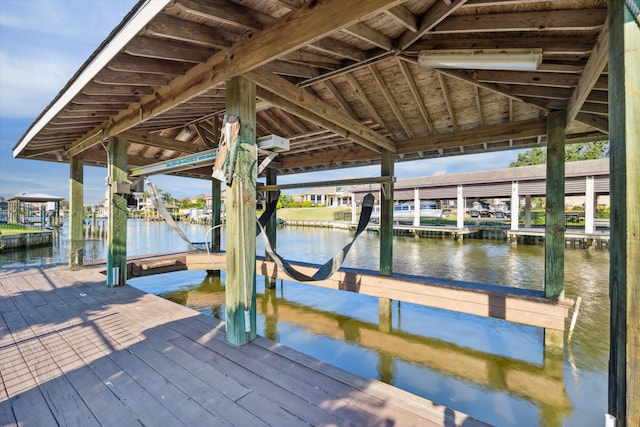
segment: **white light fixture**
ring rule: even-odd
[[[187,126],[185,126],[175,137],[175,139],[180,141],[183,142],[187,142],[192,137],[192,133],[191,129]]]
[[[418,57],[418,63],[421,67],[430,68],[467,69],[498,70],[536,71],[542,60],[542,53],[541,49],[534,49],[532,50],[442,50],[421,51]]]

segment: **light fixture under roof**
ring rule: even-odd
[[[522,50],[502,50],[439,50],[421,51],[418,57],[418,64],[424,68],[470,69],[496,70],[536,71],[542,60],[542,49]]]
[[[186,142],[191,139],[191,138],[193,134],[191,130],[188,126],[184,126],[180,131],[175,137],[175,139],[180,141],[182,142]]]

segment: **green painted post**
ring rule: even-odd
[[[215,253],[220,251],[221,237],[221,233],[220,226],[222,222],[221,199],[222,192],[221,189],[221,182],[216,179],[212,179],[212,227],[216,227],[212,233],[212,249]]]
[[[225,292],[226,304],[226,340],[235,345],[243,345],[256,337],[256,278],[255,274],[256,268],[255,258],[256,254],[255,236],[256,224],[256,175],[257,167],[255,95],[255,84],[239,76],[227,82],[226,92],[227,100],[227,115],[239,118],[240,124],[239,136],[242,142],[238,148],[232,185],[227,186],[226,198],[227,226],[227,268]],[[233,159],[233,154],[230,150],[229,156]]]
[[[277,225],[276,220],[277,216],[275,212],[267,222],[265,230],[268,238],[275,251],[276,245],[276,241],[277,235],[276,231]],[[277,174],[275,169],[267,168],[266,173],[266,185],[277,185]],[[276,278],[265,275],[264,280],[265,287],[269,289],[275,289],[276,285]],[[266,203],[269,204],[276,200],[278,193],[274,191],[267,191]],[[265,258],[267,261],[271,261],[269,254],[265,253]]]
[[[547,121],[546,206],[545,243],[545,297],[553,299],[560,299],[564,297],[564,207],[565,185],[565,111],[553,111],[548,114]]]
[[[391,275],[393,271],[393,222],[394,182],[381,184],[385,190],[381,192],[380,227],[380,273],[383,275]],[[394,154],[386,150],[382,153],[381,176],[394,176]]]
[[[70,157],[70,183],[69,187],[70,197],[70,234],[69,257],[68,265],[72,270],[83,264],[84,239],[83,232],[84,211],[83,204],[83,167],[84,163],[82,155]]]
[[[380,274],[390,276],[393,271],[393,221],[394,183],[390,182],[382,184],[384,191],[381,191],[380,228]],[[392,312],[392,300],[385,298],[379,298],[379,312],[380,326],[384,329],[390,329]],[[382,151],[381,168],[381,176],[394,176],[394,153],[387,150]]]
[[[221,231],[220,227],[222,215],[221,214],[221,181],[216,179],[212,179],[211,195],[212,199],[211,213],[212,217],[212,224],[211,243],[210,248],[212,252],[220,252],[221,236]],[[207,270],[207,274],[210,276],[220,276],[220,270]]]
[[[116,193],[118,182],[123,182],[127,180],[127,140],[119,137],[111,137],[108,144],[109,160],[109,201],[108,234],[107,238],[108,244],[107,269],[107,287],[125,286],[127,275],[126,269],[127,261],[126,245],[127,223],[127,203],[125,195]]]
[[[618,427],[640,426],[640,324],[640,215],[640,120],[640,30],[624,1],[610,0],[608,4],[609,58],[608,70],[609,92],[610,183],[611,205],[610,290],[610,344],[608,413],[615,418]],[[638,0],[632,0],[631,4],[638,5]]]

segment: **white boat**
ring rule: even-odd
[[[441,209],[435,201],[425,200],[420,200],[420,210],[419,214],[420,218],[434,219],[447,217],[451,213],[451,209]],[[395,204],[393,207],[393,221],[413,221],[415,216],[415,204],[412,202],[406,202]],[[379,220],[380,216],[380,205],[376,205],[373,209],[371,217],[373,219]]]

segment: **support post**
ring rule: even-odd
[[[221,181],[212,178],[212,185],[211,189],[212,199],[212,227],[216,227],[212,233],[212,246],[211,248],[213,252],[219,252],[221,248],[221,231],[220,226],[222,223],[222,208],[221,197],[222,193],[221,188]]]
[[[519,185],[518,181],[513,181],[512,186],[511,203],[510,210],[511,226],[511,230],[518,230],[519,226],[519,206],[520,201],[519,194]]]
[[[243,345],[256,337],[256,265],[255,261],[256,253],[255,235],[256,225],[256,176],[257,168],[255,92],[255,84],[241,77],[228,80],[226,88],[226,108],[228,117],[234,116],[239,118],[240,124],[239,138],[242,143],[238,146],[233,181],[227,188],[226,197],[227,219],[227,268],[225,292],[226,304],[226,340],[235,345]],[[230,159],[234,156],[230,151]]]
[[[564,295],[564,207],[565,185],[565,111],[553,111],[547,115],[547,131],[546,198],[545,252],[545,297],[553,299],[562,299]]]
[[[585,233],[589,234],[593,234],[595,230],[595,191],[594,176],[587,176],[586,179],[585,202]]]
[[[381,184],[386,186],[386,190],[381,192],[380,227],[380,274],[390,276],[393,271],[393,214],[394,192],[394,183],[392,182]],[[394,176],[394,154],[390,151],[383,149],[381,163],[381,176]],[[391,323],[391,300],[386,298],[379,298],[379,304],[380,324]],[[388,314],[388,320],[382,318]]]
[[[83,264],[84,248],[84,235],[83,224],[84,218],[83,195],[83,167],[84,163],[82,155],[70,157],[70,183],[69,187],[70,195],[70,238],[68,267],[71,269],[77,268]]]
[[[616,0],[608,0],[609,54],[609,112],[611,224],[610,271],[610,343],[608,411],[617,421],[617,427],[636,426],[640,425],[640,329],[640,287],[637,282],[640,275],[640,220],[638,213],[640,205],[640,103],[640,30],[625,2]]]
[[[221,231],[220,227],[222,217],[221,210],[221,181],[211,178],[212,185],[211,188],[211,215],[212,219],[211,222],[212,227],[211,238],[211,244],[210,248],[212,252],[220,252],[221,244]],[[207,270],[207,275],[212,276],[220,276],[220,270]]]
[[[532,203],[531,196],[532,195],[529,194],[525,195],[525,227],[527,228],[531,227],[531,213]]]
[[[393,270],[392,262],[393,258],[393,214],[394,192],[394,183],[390,182],[381,185],[386,186],[386,191],[381,191],[380,228],[380,273],[383,275],[391,275]],[[394,155],[391,151],[383,150],[382,157],[381,172],[382,176],[394,176]]]
[[[265,227],[265,231],[273,249],[276,250],[277,228],[277,216],[275,212],[269,219]],[[266,185],[277,185],[277,171],[271,168],[267,168],[266,173]],[[264,278],[265,282],[264,281],[265,288],[272,289],[276,289],[276,278],[265,274]],[[266,196],[267,205],[277,200],[278,192],[272,191],[266,191]],[[265,252],[265,261],[272,261],[270,255]]]
[[[351,193],[351,223],[353,224],[357,224],[357,205],[355,195],[355,193]]]
[[[419,188],[415,188],[414,191],[414,211],[413,226],[418,227],[421,225],[420,208],[420,199]]]
[[[107,239],[108,243],[107,270],[107,286],[111,287],[122,286],[126,285],[127,272],[126,268],[127,264],[126,242],[127,228],[127,201],[125,195],[116,193],[117,187],[116,183],[126,181],[128,176],[127,159],[127,140],[119,137],[111,137],[107,148],[109,153],[108,180],[108,198],[109,206]]]
[[[459,184],[457,187],[457,204],[456,202],[457,210],[457,223],[456,225],[458,229],[464,228],[464,218],[466,205],[465,207],[465,201],[463,195],[463,185]]]

